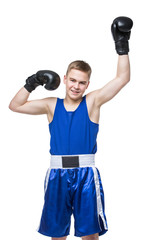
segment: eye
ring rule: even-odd
[[[85,85],[87,83],[85,82],[80,82],[81,85]]]
[[[77,80],[74,79],[70,79],[71,82],[75,82]]]

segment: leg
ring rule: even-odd
[[[99,234],[97,233],[95,234],[89,235],[82,237],[82,240],[98,240],[99,238]]]
[[[102,235],[107,232],[107,224],[104,212],[104,200],[103,196],[104,196],[102,187],[101,180],[98,174],[98,170],[94,167],[90,167],[86,168],[79,168],[79,173],[78,186],[76,189],[74,197],[73,206],[73,212],[75,220],[75,234],[77,237],[80,236],[84,236],[83,239],[98,239],[98,235],[92,234],[93,233],[99,233],[99,235]]]
[[[49,239],[54,240],[66,240],[66,236],[69,235],[70,225],[71,220],[72,208],[70,200],[70,194],[69,196],[67,177],[68,177],[67,170],[65,169],[50,169],[48,174],[47,175],[48,182],[47,180],[45,186],[45,199],[40,225],[38,231],[39,233],[52,237]],[[64,213],[65,211],[65,215],[64,217]]]
[[[67,236],[59,238],[53,238],[50,240],[66,240],[67,238]]]

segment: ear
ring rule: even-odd
[[[66,83],[67,78],[66,75],[64,75],[64,78],[63,81],[65,85]]]
[[[87,85],[86,88],[87,89],[90,83],[90,81],[89,80]]]

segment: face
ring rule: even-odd
[[[85,91],[88,87],[89,83],[89,78],[87,73],[80,71],[76,69],[71,69],[67,76],[64,76],[64,82],[66,85],[66,93],[67,97],[71,98],[72,100],[76,100],[81,99]]]

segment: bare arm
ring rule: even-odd
[[[9,105],[10,110],[14,111],[15,112],[29,114],[37,115],[38,114],[48,114],[48,99],[35,100],[29,101],[28,100],[30,94],[24,87],[22,88],[21,88],[11,101]]]
[[[87,102],[89,114],[90,119],[94,122],[98,123],[99,122],[100,108],[103,104],[112,99],[129,81],[130,79],[130,66],[129,59],[128,55],[118,56],[118,61],[116,77],[105,85],[105,86],[100,89],[94,91],[87,94]]]
[[[116,77],[105,85],[105,86],[98,90],[94,92],[95,96],[95,105],[98,107],[110,100],[127,84],[130,80],[130,67],[129,56],[127,55],[121,55],[123,56],[119,56],[118,59],[117,70]]]
[[[130,80],[130,66],[128,53],[129,51],[129,42],[131,30],[133,25],[133,21],[130,18],[126,17],[119,17],[115,19],[114,20],[111,26],[111,30],[112,34],[115,44],[115,49],[119,56],[118,58],[117,71],[116,77],[102,88],[96,91],[95,100],[95,107],[99,108],[100,106],[108,101],[114,97]]]
[[[13,111],[21,113],[30,114],[35,114],[33,115],[40,114],[47,114],[48,118],[48,120],[52,119],[53,115],[53,109],[55,105],[56,101],[56,98],[44,98],[46,99],[28,101],[29,96],[32,91],[37,87],[40,85],[44,85],[45,83],[45,88],[48,90],[53,90],[57,89],[60,83],[60,78],[58,74],[52,71],[48,70],[41,70],[43,71],[39,71],[26,79],[26,84],[22,87],[11,101],[9,105],[9,108]]]

